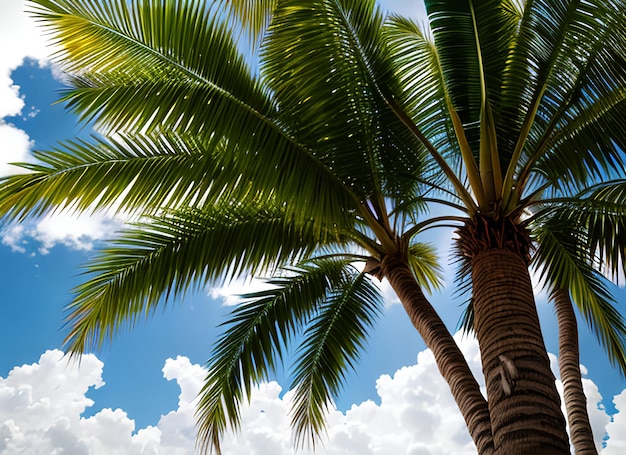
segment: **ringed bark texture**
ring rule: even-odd
[[[559,368],[564,390],[564,399],[570,431],[570,437],[576,455],[597,455],[597,450],[595,444],[587,410],[586,399],[583,388],[579,360],[579,348],[577,323],[571,300],[567,290],[558,290],[554,296],[554,304],[558,322],[559,336]]]
[[[389,280],[392,287],[398,296],[411,321],[429,348],[433,353],[440,372],[450,387],[453,396],[460,409],[472,437],[480,455],[490,455],[494,453],[493,442],[488,405],[481,392],[479,386],[459,348],[441,319],[423,293],[410,270],[407,262],[396,256],[389,255],[384,257],[381,263],[382,274]]]
[[[519,253],[504,249],[489,249],[475,255],[471,261],[473,289],[474,324],[480,347],[487,392],[495,450],[498,455],[569,454],[569,444],[564,418],[560,408],[560,401],[541,332],[530,278],[525,260]]]

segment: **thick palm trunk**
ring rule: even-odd
[[[564,390],[564,400],[569,424],[571,441],[577,455],[597,455],[597,450],[595,444],[587,410],[586,401],[582,383],[579,361],[579,349],[577,323],[571,300],[567,290],[558,290],[554,296],[554,303],[558,321],[559,335],[559,367]]]
[[[493,454],[493,443],[488,406],[473,375],[455,341],[430,303],[426,298],[411,272],[406,261],[394,256],[385,256],[381,264],[382,273],[386,277],[397,294],[413,324],[433,354],[442,375],[449,385],[453,396],[458,405],[465,420],[470,433],[481,455]]]
[[[479,343],[486,384],[495,450],[500,455],[523,455],[540,454],[544,455],[569,454],[569,444],[564,420],[560,407],[560,401],[541,332],[528,270],[526,263],[520,254],[506,249],[491,249],[483,250],[471,259],[473,290],[474,326]]]

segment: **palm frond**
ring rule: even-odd
[[[610,361],[619,368],[622,374],[626,374],[626,322],[621,314],[614,306],[614,301],[605,278],[589,263],[589,252],[583,233],[572,231],[571,221],[567,217],[561,218],[553,214],[549,220],[544,220],[540,227],[536,228],[538,247],[532,262],[540,272],[541,278],[551,290],[568,289],[573,300],[591,329],[607,352]]]
[[[543,154],[535,161],[529,170],[539,174],[555,187],[564,191],[569,191],[584,184],[588,181],[615,175],[623,172],[626,160],[626,128],[622,120],[626,107],[626,91],[615,90],[594,100],[589,94],[583,105],[574,106],[552,135]],[[622,83],[626,84],[626,77]]]
[[[383,300],[379,290],[366,275],[360,274],[354,270],[347,279],[333,290],[323,303],[303,335],[304,339],[299,349],[300,354],[295,364],[294,393],[292,415],[292,423],[295,433],[297,445],[304,445],[307,441],[314,446],[316,439],[325,427],[325,416],[334,399],[345,384],[345,375],[349,369],[353,369],[366,340],[367,334],[382,310]]]
[[[531,169],[540,160],[546,161],[538,166],[540,172],[551,172],[553,183],[559,182],[554,176],[561,177],[561,183],[575,177],[583,182],[586,172],[578,167],[580,159],[589,154],[594,155],[595,164],[590,161],[583,163],[593,171],[594,165],[619,167],[619,162],[611,164],[616,154],[611,143],[623,144],[624,138],[624,127],[615,121],[623,107],[617,107],[623,96],[624,75],[621,69],[624,65],[624,39],[622,30],[626,24],[622,12],[625,5],[620,2],[577,2],[561,1],[557,2],[530,2],[520,33],[519,51],[526,54],[532,64],[527,67],[531,73],[525,76],[522,71],[516,78],[518,82],[514,85],[535,91],[522,97],[523,103],[534,103],[535,111],[532,127],[528,131],[528,142],[520,158],[525,168],[521,173],[520,181],[525,182]],[[568,173],[562,164],[560,171],[555,171],[558,165],[566,162],[576,168]],[[512,99],[512,109],[521,111],[519,99]]]
[[[588,252],[587,256],[588,260],[597,270],[608,274],[609,278],[617,280],[626,270],[626,179],[618,179],[603,182],[590,186],[577,193],[574,197],[555,199],[551,202],[544,203],[544,208],[537,213],[537,218],[544,218],[549,216],[566,221],[572,226],[577,226],[580,235]]]
[[[445,84],[436,49],[431,36],[412,20],[398,16],[391,16],[384,25],[384,32],[388,45],[388,50],[396,77],[392,80],[396,85],[390,88],[414,123],[439,153],[449,161],[459,175],[461,162],[458,154],[458,141],[449,112],[452,107],[445,90]]]
[[[626,178],[615,181],[605,182],[587,189],[580,195],[581,203],[574,205],[583,206],[576,212],[587,229],[587,233],[589,245],[589,250],[597,254],[599,268],[604,272],[608,272],[609,277],[615,280],[626,275]]]
[[[179,123],[180,128],[191,127],[196,130],[213,130],[204,124],[208,115],[214,123],[220,116],[209,114],[230,109],[246,110],[253,117],[262,116],[269,108],[269,99],[257,84],[226,24],[220,19],[223,15],[197,0],[152,2],[115,0],[75,2],[66,0],[42,0],[34,10],[37,18],[44,23],[61,48],[58,56],[64,70],[74,76],[71,80],[77,89],[67,91],[65,98],[73,111],[85,118],[96,118],[101,127],[111,131],[130,129],[141,131],[160,126],[167,119],[168,128]]]
[[[213,354],[208,363],[208,373],[207,380],[201,391],[196,415],[199,429],[199,444],[203,449],[214,448],[220,452],[220,436],[229,428],[237,429],[240,422],[240,406],[245,399],[249,399],[254,384],[267,378],[268,373],[274,370],[278,361],[283,361],[283,351],[308,322],[330,293],[346,279],[348,260],[337,258],[325,258],[307,261],[295,267],[285,269],[285,275],[276,277],[267,281],[268,289],[260,292],[244,295],[245,302],[234,309],[229,320],[223,324],[224,333],[215,344]]]
[[[76,296],[68,307],[67,325],[70,329],[65,342],[71,352],[78,353],[102,344],[126,324],[132,325],[140,318],[150,315],[158,305],[183,295],[190,287],[203,285],[208,281],[218,281],[272,269],[294,261],[312,251],[322,239],[316,235],[312,224],[298,225],[286,218],[282,209],[260,204],[257,200],[257,204],[224,204],[203,210],[181,210],[139,223],[123,232],[118,239],[111,241],[111,246],[103,250],[85,266],[89,279],[75,289]]]
[[[225,159],[226,143],[203,143],[190,136],[180,136],[172,134],[131,136],[121,134],[115,139],[106,140],[99,138],[69,141],[61,144],[52,150],[33,152],[36,162],[19,164],[29,172],[3,178],[0,190],[0,214],[11,219],[21,219],[38,216],[61,209],[68,208],[79,212],[99,210],[116,206],[118,210],[139,213],[153,213],[168,206],[173,207],[212,196],[211,200],[218,200],[221,194],[236,190],[236,196],[241,199],[249,190],[245,184],[233,185],[241,180],[241,173],[235,169],[231,160]]]
[[[465,133],[472,149],[476,152],[479,141],[479,133],[478,126],[480,118],[482,93],[482,76],[479,43],[476,36],[477,32],[472,10],[473,6],[471,1],[458,1],[434,0],[425,2],[431,29],[443,74],[445,87],[453,106],[465,128]]]
[[[251,42],[253,46],[261,39],[268,26],[271,21],[271,15],[279,0],[225,0],[223,2],[233,15],[248,33]]]
[[[304,3],[289,0],[280,3],[275,12],[262,53],[264,63],[262,71],[280,107],[280,114],[298,140],[315,150],[316,156],[331,167],[334,173],[362,197],[371,198],[376,205],[383,196],[392,197],[414,190],[416,175],[420,169],[419,145],[403,128],[390,110],[380,92],[393,75],[383,52],[385,43],[381,31],[383,18],[373,1],[352,2],[334,1]]]
[[[148,2],[140,0],[129,3],[123,0],[87,1],[78,5],[66,0],[43,0],[35,10],[40,20],[46,21],[63,50],[61,54],[67,70],[74,74],[74,87],[65,95],[71,109],[88,119],[94,118],[105,132],[129,131],[134,134],[161,133],[165,124],[170,132],[193,135],[200,141],[222,141],[228,145],[228,158],[256,185],[302,199],[296,204],[287,204],[295,210],[315,208],[317,218],[340,203],[344,207],[334,213],[340,217],[358,198],[351,194],[349,183],[337,177],[328,162],[324,162],[296,140],[276,117],[278,113],[275,102],[252,74],[221,16],[197,0]]]
[[[441,267],[439,264],[438,256],[434,245],[423,243],[414,243],[409,248],[409,252],[408,259],[412,272],[420,286],[427,291],[432,292],[441,288],[443,276]]]

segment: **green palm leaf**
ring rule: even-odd
[[[77,5],[66,0],[52,1],[43,0],[36,10],[39,18],[48,22],[53,34],[65,44],[62,55],[69,71],[76,74],[72,80],[76,86],[65,95],[70,106],[86,118],[95,118],[105,131],[129,130],[135,134],[160,133],[164,123],[168,130],[195,136],[198,141],[218,142],[227,145],[222,163],[228,166],[234,163],[247,180],[270,191],[280,191],[285,199],[299,198],[297,203],[287,204],[295,212],[311,209],[313,218],[320,218],[332,211],[341,220],[359,199],[351,193],[349,183],[337,176],[329,165],[296,140],[277,119],[278,111],[268,92],[253,77],[230,34],[227,26],[199,1],[156,2],[152,3],[137,1],[130,4],[122,0],[90,1]]]
[[[553,215],[550,220],[546,220],[536,229],[539,246],[534,257],[534,264],[540,271],[540,276],[552,291],[563,289],[569,290],[573,302],[579,309],[591,330],[595,333],[602,346],[606,349],[610,361],[619,368],[622,374],[626,374],[626,322],[621,314],[614,306],[614,300],[608,288],[606,279],[589,263],[589,253],[584,232],[572,232],[572,218]]]
[[[45,21],[51,34],[62,39],[61,57],[65,70],[75,76],[73,80],[78,89],[68,91],[66,97],[72,109],[83,116],[96,117],[101,125],[111,131],[123,129],[143,130],[147,128],[156,128],[168,119],[167,125],[194,126],[196,132],[203,128],[203,118],[213,112],[224,111],[230,103],[256,117],[262,116],[269,108],[269,99],[259,86],[247,65],[219,11],[205,6],[203,1],[164,1],[150,2],[115,0],[76,2],[64,0],[41,1],[35,11],[39,19]],[[223,119],[222,122],[232,122],[236,119]],[[214,114],[214,122],[220,117]]]
[[[625,24],[622,12],[624,7],[622,3],[560,1],[547,3],[537,2],[537,8],[529,8],[521,25],[519,45],[516,51],[527,56],[541,71],[534,77],[520,73],[518,86],[535,93],[520,94],[522,103],[534,103],[535,108],[528,107],[528,112],[535,112],[532,125],[528,132],[528,143],[521,157],[524,168],[519,179],[524,183],[533,169],[543,175],[548,174],[553,185],[561,185],[571,180],[582,182],[599,167],[621,168],[615,145],[624,145],[624,123],[616,120],[623,98],[622,87],[625,81],[622,69],[624,65],[624,41],[619,35]],[[511,98],[512,109],[519,110],[520,98]],[[533,81],[528,85],[524,79]],[[611,142],[605,139],[612,136]],[[519,63],[526,65],[523,59]]]
[[[434,245],[422,243],[415,243],[409,247],[408,261],[412,271],[418,283],[425,289],[430,292],[441,288],[442,278],[442,271],[438,261],[438,256]]]
[[[412,20],[393,15],[385,24],[384,33],[389,45],[388,51],[396,74],[394,81],[397,86],[390,89],[397,96],[407,113],[413,120],[418,128],[442,155],[454,161],[456,167],[460,166],[459,157],[452,153],[457,151],[457,139],[453,132],[453,124],[449,115],[444,115],[450,107],[446,93],[442,70],[434,43],[428,33]]]
[[[272,13],[279,0],[228,0],[223,2],[229,9],[232,15],[235,17],[248,33],[253,45],[255,45],[265,32],[271,20]]]
[[[321,1],[306,4],[292,0],[279,2],[262,51],[263,62],[262,71],[280,108],[280,114],[290,126],[292,133],[303,143],[316,150],[316,155],[330,167],[336,175],[362,197],[371,198],[374,204],[380,205],[383,197],[397,198],[412,191],[421,163],[418,143],[408,134],[395,117],[380,92],[391,83],[393,74],[383,52],[385,43],[381,32],[382,16],[372,1],[355,2]]]
[[[70,350],[77,354],[98,345],[111,338],[125,323],[134,324],[138,319],[152,313],[163,298],[167,301],[183,294],[189,287],[259,272],[287,264],[312,251],[317,244],[326,240],[318,236],[311,223],[298,225],[285,218],[283,210],[256,202],[247,204],[225,204],[208,208],[203,211],[187,210],[170,213],[138,224],[122,233],[119,239],[112,241],[112,246],[101,251],[86,267],[86,273],[93,276],[75,289],[76,296],[68,308],[67,326],[71,329],[66,340]]]
[[[146,136],[119,135],[115,140],[92,139],[71,141],[63,144],[51,151],[34,153],[37,163],[23,163],[19,165],[31,172],[3,178],[0,190],[0,213],[13,219],[42,215],[49,212],[69,207],[77,211],[89,211],[107,208],[117,205],[120,211],[154,213],[164,207],[172,207],[204,199],[216,201],[225,193],[243,198],[249,190],[245,184],[232,185],[241,180],[241,172],[223,156],[227,154],[225,142],[214,144],[200,142],[193,137],[161,134]]]
[[[299,349],[300,354],[295,364],[294,393],[294,402],[292,410],[292,420],[296,438],[296,444],[301,445],[308,441],[315,446],[315,440],[325,427],[325,417],[333,398],[337,396],[344,384],[347,371],[354,368],[365,342],[367,333],[382,310],[383,299],[378,288],[364,274],[360,274],[354,270],[347,279],[333,290],[323,303],[304,334],[304,339]]]
[[[473,6],[471,1],[441,1],[425,1],[431,29],[438,52],[441,67],[445,82],[445,88],[449,94],[454,108],[458,113],[461,120],[466,127],[466,133],[470,143],[476,152],[475,147],[478,143],[479,136],[476,127],[480,118],[482,93],[481,88],[481,65],[479,52],[477,47],[476,26],[472,12]]]
[[[590,251],[596,252],[598,256],[598,265],[602,270],[607,272],[611,278],[615,280],[626,275],[626,178],[599,184],[584,190],[580,196],[581,202],[574,208],[577,218],[588,227],[587,232]]]
[[[237,428],[240,420],[239,408],[244,399],[249,399],[253,384],[268,378],[268,373],[275,370],[277,360],[283,361],[283,351],[319,309],[327,297],[345,282],[353,271],[347,260],[337,258],[312,259],[284,271],[286,275],[268,280],[268,290],[242,296],[246,300],[233,311],[230,319],[224,323],[224,335],[216,342],[213,354],[208,363],[208,378],[201,392],[197,413],[200,445],[204,448],[213,447],[219,452],[219,437],[229,426]]]

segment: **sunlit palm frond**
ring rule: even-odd
[[[285,269],[284,275],[267,280],[268,289],[243,296],[245,302],[234,309],[229,320],[223,324],[224,333],[215,344],[213,355],[208,363],[208,378],[201,391],[197,412],[200,446],[204,448],[214,448],[219,452],[219,437],[229,428],[238,428],[240,421],[240,407],[245,399],[250,399],[254,383],[267,379],[267,374],[275,369],[277,361],[283,361],[283,351],[308,322],[332,291],[346,280],[349,261],[335,258],[309,260],[293,268]]]
[[[152,130],[159,132],[164,129],[197,135],[199,140],[224,140],[231,146],[229,158],[259,186],[280,188],[285,194],[303,196],[299,204],[289,204],[293,208],[316,208],[318,216],[336,206],[328,201],[343,201],[344,208],[354,202],[346,182],[338,180],[327,163],[323,163],[294,139],[276,118],[276,106],[252,74],[219,14],[197,1],[161,2],[152,3],[139,1],[129,4],[121,0],[82,3],[77,6],[72,1],[43,1],[37,12],[40,19],[48,21],[56,36],[64,45],[63,59],[76,76],[73,80],[77,87],[69,91],[66,98],[71,108],[86,118],[94,118],[107,131],[128,130],[144,134]],[[306,174],[307,179],[293,171],[299,168]],[[344,209],[335,211],[340,218]]]
[[[38,216],[60,209],[67,208],[80,212],[114,207],[121,211],[140,213],[154,213],[160,209],[198,200],[212,195],[212,200],[219,200],[220,194],[236,191],[236,196],[242,197],[247,191],[245,184],[237,185],[242,176],[225,156],[226,143],[203,143],[190,136],[178,136],[170,134],[137,136],[120,135],[115,139],[75,140],[60,144],[54,150],[33,152],[36,162],[20,164],[30,172],[3,178],[0,190],[0,212],[6,217],[13,219]]]
[[[393,77],[384,54],[385,44],[381,31],[383,17],[373,1],[353,2],[332,1],[304,3],[293,1],[280,2],[275,12],[262,53],[263,63],[262,71],[280,107],[280,114],[299,141],[314,149],[317,157],[324,162],[361,197],[372,198],[377,205],[384,196],[395,198],[401,193],[413,190],[415,179],[421,165],[419,144],[407,133],[390,110],[381,92]]]
[[[98,121],[112,131],[121,128],[139,130],[158,127],[166,118],[170,127],[179,122],[182,126],[194,124],[199,131],[207,112],[226,109],[225,104],[239,105],[240,110],[256,111],[264,115],[269,102],[267,97],[259,87],[232,37],[227,24],[220,18],[224,15],[200,1],[162,1],[153,2],[113,0],[76,2],[61,0],[41,1],[35,11],[37,18],[45,22],[50,32],[61,45],[60,58],[65,70],[77,77],[72,79],[78,86],[77,91],[69,90],[66,97],[72,110],[85,117],[97,117]]]
[[[249,38],[253,46],[259,42],[271,21],[272,13],[279,0],[222,0],[221,2],[228,8],[230,12],[244,28],[247,32]]]
[[[416,243],[410,246],[408,259],[412,271],[416,279],[420,286],[430,292],[441,288],[443,279],[442,270],[438,260],[438,256],[434,245],[423,243]]]
[[[285,265],[312,251],[323,239],[317,236],[312,224],[298,225],[285,218],[283,210],[258,203],[238,204],[233,203],[207,208],[203,211],[189,210],[167,213],[160,217],[150,219],[126,230],[108,248],[104,249],[86,265],[87,280],[75,289],[76,296],[68,308],[67,324],[69,331],[67,342],[70,351],[77,353],[102,344],[126,324],[132,325],[140,318],[151,314],[159,304],[183,295],[190,287],[251,274]]]
[[[317,438],[325,427],[325,418],[333,399],[345,385],[346,373],[354,367],[365,344],[368,332],[381,312],[383,301],[379,288],[365,275],[353,270],[342,283],[335,287],[320,307],[304,333],[295,367],[293,386],[294,392],[292,412],[292,421],[297,445],[315,444]]]
[[[439,152],[445,157],[455,161],[453,167],[458,168],[460,158],[451,153],[457,148],[457,139],[454,134],[452,121],[448,112],[449,107],[443,77],[434,43],[428,33],[412,20],[398,16],[392,16],[385,24],[384,32],[389,45],[389,52],[396,76],[394,81],[397,85],[393,91],[417,126]]]

